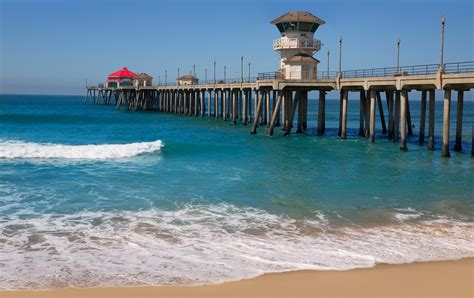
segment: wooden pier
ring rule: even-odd
[[[410,106],[410,91],[421,91],[421,106],[418,138],[420,146],[425,144],[426,111],[428,108],[428,150],[434,150],[434,112],[435,90],[444,90],[442,147],[441,154],[444,158],[450,156],[449,140],[450,134],[451,100],[454,92],[457,97],[456,118],[456,136],[453,150],[462,152],[462,123],[464,92],[474,88],[474,61],[455,63],[424,65],[390,68],[382,68],[335,72],[322,72],[312,79],[282,79],[275,73],[262,73],[255,79],[215,80],[192,85],[165,85],[142,87],[128,87],[109,88],[88,86],[85,102],[99,104],[110,104],[119,109],[123,107],[130,110],[147,110],[191,116],[213,118],[251,126],[250,133],[255,134],[259,128],[265,129],[267,134],[272,136],[275,127],[281,127],[286,135],[290,135],[294,127],[296,133],[303,133],[308,127],[308,92],[315,91],[319,94],[318,104],[317,135],[323,135],[326,129],[325,118],[326,92],[333,91],[340,91],[339,136],[344,140],[347,136],[347,113],[349,92],[357,92],[360,97],[360,120],[359,135],[373,143],[375,139],[375,127],[377,110],[383,133],[387,138],[400,143],[400,150],[407,150],[407,136],[413,134]],[[387,103],[384,110],[382,96]]]

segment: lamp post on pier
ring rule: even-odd
[[[224,65],[224,83],[226,83],[226,65]]]
[[[444,60],[443,62],[444,56],[444,40],[445,22],[446,18],[443,16],[441,20],[442,26],[441,38],[441,42],[440,65],[440,70],[443,71],[444,69]]]
[[[343,75],[342,74],[342,43],[343,41],[342,36],[341,34],[339,41],[339,76]]]
[[[242,55],[241,57],[241,83],[243,83],[243,61],[244,57]]]
[[[167,86],[167,70],[165,70],[165,86]]]
[[[193,64],[193,76],[196,76],[195,68],[195,64]]]
[[[397,43],[397,72],[400,72],[400,68],[399,70],[400,64],[400,39],[398,36]]]
[[[179,87],[180,70],[179,66],[178,68],[178,79],[177,84]]]
[[[216,83],[216,61],[214,61],[214,86]]]
[[[248,66],[248,72],[249,84],[251,80],[251,64],[249,61]]]
[[[327,53],[327,79],[329,79],[329,75],[330,65],[329,63],[330,59],[330,50],[328,50]]]
[[[205,81],[207,85],[207,68],[205,68]]]

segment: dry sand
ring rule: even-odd
[[[253,279],[208,286],[154,286],[119,288],[54,289],[37,291],[10,291],[0,292],[0,297],[32,297],[36,298],[51,297],[85,297],[89,298],[102,297],[206,297],[418,297],[474,297],[474,258],[457,261],[450,261],[419,263],[399,265],[380,265],[370,269],[358,269],[346,271],[303,271],[269,274]]]

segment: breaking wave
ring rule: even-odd
[[[176,210],[159,210],[155,208],[136,212],[128,211],[85,211],[73,214],[46,214],[31,216],[24,214],[10,215],[0,219],[0,269],[0,289],[30,288],[183,284],[204,284],[251,278],[265,273],[307,269],[318,270],[342,270],[372,267],[379,263],[409,263],[419,261],[448,260],[474,256],[474,224],[446,219],[436,219],[410,223],[368,227],[346,226],[334,226],[322,212],[312,219],[296,219],[285,216],[272,214],[260,209],[239,207],[227,204],[209,205],[188,205]]]
[[[132,157],[145,153],[149,153],[157,151],[163,146],[161,140],[150,142],[140,142],[125,144],[111,144],[89,145],[70,145],[46,143],[38,143],[18,141],[0,141],[0,158],[11,159],[89,159],[93,160],[98,159],[116,159]]]

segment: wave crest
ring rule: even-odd
[[[88,145],[70,145],[47,143],[38,143],[18,141],[8,141],[0,142],[0,158],[11,159],[90,159],[94,160],[99,159],[116,159],[132,157],[145,153],[151,153],[159,150],[163,145],[161,140],[150,142],[140,142],[125,144],[110,144]]]

